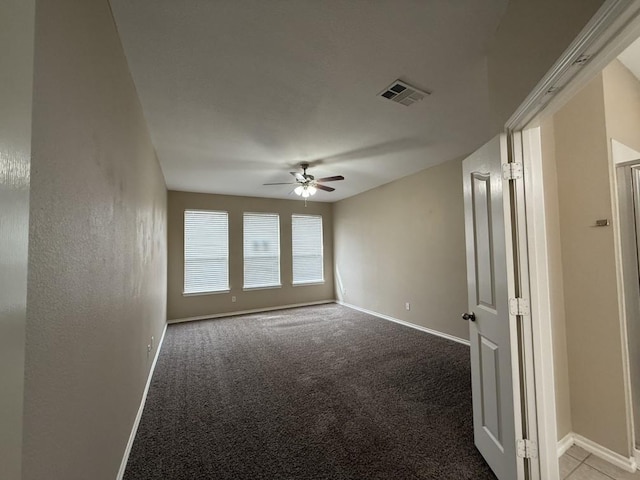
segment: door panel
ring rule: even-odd
[[[474,172],[471,177],[472,185],[472,201],[474,225],[474,249],[481,254],[476,256],[476,303],[481,304],[489,308],[495,309],[495,289],[494,274],[492,266],[493,262],[493,245],[491,228],[490,187],[490,176]]]
[[[475,321],[469,321],[470,334],[474,427],[474,439],[477,447],[500,480],[514,480],[522,477],[522,462],[518,462],[516,451],[516,436],[520,415],[514,407],[514,377],[517,381],[517,371],[512,368],[512,347],[515,343],[515,334],[508,308],[509,291],[508,286],[507,256],[511,251],[508,247],[506,230],[509,217],[504,215],[508,205],[507,182],[502,180],[502,163],[506,163],[506,138],[499,135],[463,161],[465,216],[465,227],[467,256],[469,313],[474,313]]]
[[[488,339],[480,336],[479,341],[481,346],[480,351],[481,373],[482,399],[482,424],[486,434],[489,435],[496,445],[502,450],[502,437],[500,425],[500,393],[499,370],[499,347]]]

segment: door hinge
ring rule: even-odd
[[[517,456],[520,458],[537,458],[538,454],[537,443],[534,441],[527,439],[518,439],[517,442]]]
[[[507,163],[502,165],[503,180],[514,180],[523,178],[523,167],[522,163],[513,162],[511,163]]]
[[[528,316],[530,313],[530,308],[528,300],[524,298],[510,298],[509,301],[509,312],[511,315]]]

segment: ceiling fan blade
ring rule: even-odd
[[[335,188],[334,188],[319,184],[318,184],[314,186],[316,187],[315,188],[329,192],[331,192],[335,190]]]
[[[291,172],[289,173],[295,177],[297,181],[301,182],[305,182],[306,180],[306,178],[301,174],[297,172]]]
[[[279,183],[266,183],[262,185],[291,185],[297,183],[295,182],[281,182]]]
[[[329,182],[333,181],[344,180],[344,178],[342,175],[327,177],[326,177],[316,180],[318,182]]]

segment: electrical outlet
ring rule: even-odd
[[[236,296],[232,296],[231,299],[231,300],[234,304],[236,301]]]
[[[405,305],[405,309],[408,311],[410,311],[410,308],[411,306],[409,302],[406,302]]]

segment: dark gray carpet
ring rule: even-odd
[[[473,444],[469,354],[468,347],[339,306],[333,304],[174,325],[168,327],[124,479],[181,479],[257,480],[296,479],[457,479],[496,479]]]

